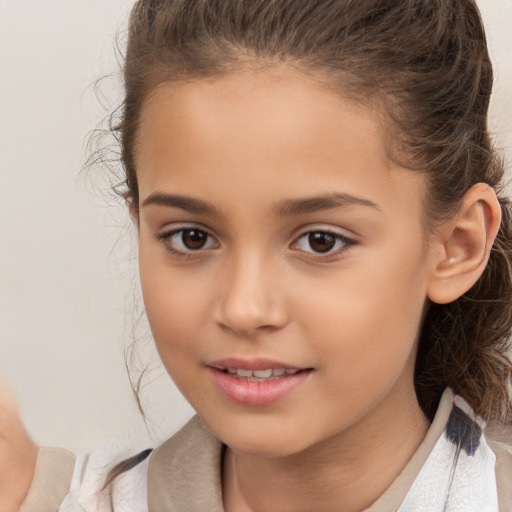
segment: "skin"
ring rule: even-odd
[[[21,503],[28,491],[34,472],[38,448],[26,431],[20,418],[18,409],[13,395],[6,383],[0,380],[0,512],[17,512]]]
[[[369,505],[388,487],[408,461],[429,427],[414,394],[413,371],[420,323],[427,301],[450,303],[471,288],[483,272],[501,221],[501,209],[493,189],[480,182],[467,191],[457,214],[426,235],[422,203],[427,192],[423,177],[389,163],[378,116],[368,109],[329,93],[310,77],[285,67],[262,73],[250,70],[223,78],[162,87],[155,91],[143,110],[137,152],[141,205],[131,205],[132,215],[139,229],[141,278],[147,310],[159,352],[168,371],[211,430],[228,445],[223,468],[223,499],[227,512],[292,511],[358,511]],[[208,364],[224,357],[264,357],[311,370],[298,388],[273,404],[258,407],[232,403],[213,386]],[[0,381],[0,511],[17,511],[32,481],[38,448],[25,430],[13,397]],[[203,249],[191,251],[180,245],[180,235],[168,232],[186,227],[202,228],[209,234]],[[318,254],[307,240],[310,232],[329,231],[338,237],[332,250]],[[179,194],[207,202],[215,211],[198,212],[197,203],[162,201],[162,194]],[[290,201],[332,194],[313,210],[303,201],[290,209]],[[342,201],[333,207],[332,193],[342,194]]]
[[[393,481],[422,440],[428,426],[414,393],[413,372],[420,323],[427,299],[432,267],[440,252],[425,240],[422,206],[425,188],[424,177],[390,163],[379,117],[369,109],[329,93],[315,80],[286,67],[271,71],[247,71],[217,79],[168,85],[155,91],[145,105],[141,120],[136,158],[140,193],[139,228],[140,274],[147,313],[159,353],[168,372],[207,425],[228,447],[224,472],[224,499],[227,510],[359,510],[371,504]],[[207,364],[226,357],[266,357],[302,368],[314,369],[304,383],[284,398],[270,405],[256,407],[232,403],[214,387]],[[334,193],[354,196],[366,202],[285,215],[275,213],[283,202]],[[354,241],[328,253],[316,254],[303,234],[323,230],[342,235]],[[190,251],[180,243],[180,236],[160,236],[183,227],[202,229],[211,236],[202,250]],[[174,194],[208,202],[216,212],[195,212],[154,199],[156,194]]]

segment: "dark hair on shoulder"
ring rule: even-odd
[[[161,83],[223,75],[253,62],[263,65],[286,63],[309,74],[316,75],[340,94],[380,106],[390,127],[390,154],[403,166],[427,175],[429,191],[424,208],[430,227],[455,214],[469,188],[480,182],[490,185],[497,193],[501,204],[503,220],[486,269],[474,288],[450,304],[430,304],[422,329],[415,376],[416,389],[421,406],[428,416],[432,417],[443,389],[451,385],[486,421],[505,421],[511,418],[510,386],[512,371],[509,341],[512,324],[512,228],[511,209],[502,189],[504,166],[494,151],[487,127],[487,115],[493,80],[493,74],[480,13],[472,0],[138,0],[131,14],[124,70],[125,98],[118,123],[112,128],[121,142],[122,162],[126,173],[124,195],[138,208],[138,189],[134,158],[140,114],[147,96]]]

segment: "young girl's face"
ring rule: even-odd
[[[182,392],[213,432],[231,447],[248,455],[289,455],[346,436],[377,434],[388,424],[398,436],[406,414],[421,415],[414,392],[413,375],[419,328],[428,293],[433,248],[426,243],[422,202],[426,188],[422,175],[398,167],[389,160],[379,116],[368,108],[331,94],[312,78],[284,66],[270,70],[249,70],[219,78],[166,85],[156,89],[145,104],[140,124],[136,159],[140,196],[139,228],[141,282],[150,325],[163,363]]]

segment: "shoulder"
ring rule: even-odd
[[[60,504],[67,493],[72,477],[76,458],[74,454],[62,448],[48,447],[39,448],[33,479],[27,495],[20,508],[20,512],[37,512],[43,510],[58,510]]]
[[[489,512],[511,512],[506,493],[510,492],[511,473],[497,470],[496,460],[501,458],[491,448],[495,437],[491,435],[483,420],[477,416],[465,401],[448,389],[442,396],[437,412],[425,439],[411,461],[420,453],[422,456],[420,465],[413,465],[413,469],[420,467],[418,472],[406,470],[397,480],[402,482],[400,497],[406,495],[400,502],[399,512],[439,511],[464,512],[472,511]],[[381,510],[397,510],[389,507]],[[507,442],[503,450],[507,453]]]
[[[454,395],[454,403],[446,429],[446,436],[458,446],[457,459],[463,472],[471,473],[471,467],[481,473],[470,488],[474,489],[478,482],[488,481],[488,485],[493,487],[500,512],[512,512],[512,425],[487,425],[480,417],[476,416],[470,406],[460,396]]]
[[[485,440],[493,452],[496,458],[495,469],[499,503],[501,512],[512,512],[512,426],[501,427],[489,426],[484,429]]]
[[[222,445],[196,415],[182,429],[154,449],[148,449],[126,458],[120,456],[117,450],[101,450],[77,459],[69,491],[61,505],[60,512],[81,512],[85,510],[92,512],[139,512],[143,510],[158,511],[164,510],[181,512],[185,510],[207,510],[211,512],[222,511],[221,473]]]
[[[152,450],[148,449],[127,458],[129,452],[122,442],[113,442],[87,455],[77,456],[62,448],[44,447],[39,450],[34,476],[28,493],[19,512],[40,512],[45,511],[75,512],[87,510],[89,512],[110,512],[116,510],[127,512],[145,510],[147,499],[147,469]]]
[[[28,495],[20,512],[56,511],[63,512],[139,512],[143,510],[152,510],[196,510],[223,511],[220,475],[222,455],[222,445],[196,415],[183,428],[156,448],[133,453],[122,442],[113,442],[87,455],[77,456],[61,448],[40,448],[35,475]]]
[[[119,509],[125,512],[138,512],[145,509],[147,500],[147,472],[152,450],[147,449],[133,455],[118,443],[113,443],[87,455],[77,457],[72,477],[68,491],[59,509],[60,512],[76,512],[85,510],[92,512],[112,512]]]
[[[114,448],[105,448],[82,457],[78,457],[68,493],[59,510],[63,512],[72,512],[86,510],[92,512],[112,512],[116,510],[123,510],[123,512],[138,512],[144,509],[147,499],[147,471],[151,453],[149,449],[128,457],[126,451],[119,452]]]

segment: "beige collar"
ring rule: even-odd
[[[223,446],[197,416],[194,416],[180,431],[157,448],[153,454],[150,463],[148,473],[148,502],[149,512],[223,512],[222,493],[222,460]]]
[[[435,417],[424,439],[405,467],[389,487],[374,504],[362,512],[385,512],[394,511],[398,509],[405,498],[413,483],[441,435],[443,434],[447,422],[453,407],[453,402],[454,396],[452,390],[447,387],[442,396]]]
[[[148,498],[149,512],[223,512],[222,495],[222,468],[223,446],[197,416],[194,416],[179,432],[157,448],[151,458],[148,475]],[[435,418],[425,438],[405,468],[380,498],[367,510],[373,512],[390,512],[398,509],[437,441],[443,432],[453,405],[453,392],[448,389],[443,393]]]

